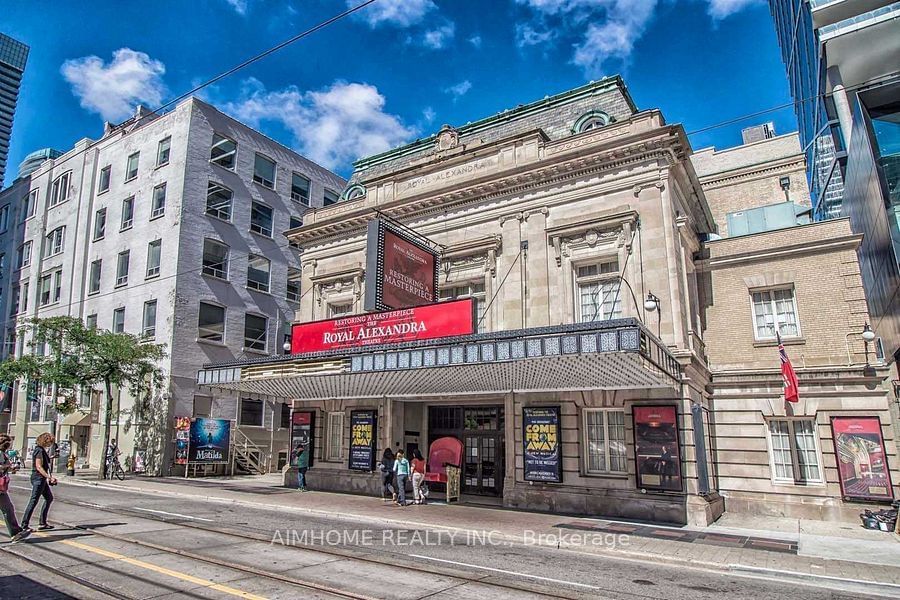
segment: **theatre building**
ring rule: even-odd
[[[706,525],[726,509],[717,462],[715,384],[705,338],[719,270],[742,250],[727,245],[731,238],[707,243],[717,229],[682,126],[667,124],[659,110],[637,110],[621,78],[611,77],[456,128],[446,126],[429,138],[357,162],[342,202],[306,213],[303,225],[286,234],[301,252],[302,289],[288,354],[205,367],[197,378],[215,396],[292,401],[295,429],[315,447],[308,480],[315,489],[380,495],[380,477],[373,469],[384,448],[427,451],[433,441],[450,436],[462,442],[461,479],[463,497],[478,495],[508,507]],[[886,393],[865,398],[888,425]],[[764,398],[778,405],[770,371],[763,370]],[[778,372],[777,347],[753,355]],[[744,286],[739,302],[750,312],[752,296]],[[729,329],[728,315],[716,313],[715,326]]]

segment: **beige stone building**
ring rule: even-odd
[[[208,365],[197,378],[215,397],[290,399],[296,412],[312,415],[315,436],[311,485],[320,489],[380,494],[378,473],[350,468],[351,423],[357,410],[376,415],[375,448],[427,449],[437,438],[454,437],[463,442],[463,493],[496,497],[504,506],[683,523],[709,523],[727,509],[726,492],[744,509],[762,510],[751,501],[778,506],[793,490],[748,486],[743,479],[768,476],[767,432],[755,401],[778,406],[778,348],[753,342],[752,316],[755,289],[809,276],[795,267],[768,269],[768,255],[783,256],[778,232],[717,240],[715,216],[785,200],[769,196],[772,178],[787,169],[790,201],[809,204],[791,139],[776,138],[768,143],[788,147],[774,163],[758,169],[709,150],[705,171],[691,161],[691,148],[681,126],[667,124],[659,110],[637,110],[620,78],[612,77],[468,124],[359,162],[340,203],[307,213],[303,224],[286,235],[303,250],[299,324],[364,314],[367,279],[367,225],[376,218],[398,223],[440,246],[439,299],[473,298],[475,332],[470,335],[347,348]],[[851,259],[857,239],[843,233],[840,222],[797,228],[835,255],[846,326],[861,332],[859,307],[845,300],[856,293]],[[558,453],[547,462],[560,469],[554,476],[535,481],[535,455],[529,442],[536,409],[558,410]],[[834,385],[847,390],[848,403],[861,402],[882,416],[887,397],[862,389],[878,380],[846,371]],[[759,473],[740,473],[741,443],[720,446],[718,435],[753,438]],[[707,192],[730,202],[731,193],[759,196],[760,202],[708,203]],[[737,396],[751,394],[739,411],[717,408],[719,392],[724,406]],[[832,348],[832,340],[808,340],[811,351]],[[757,386],[733,391],[727,385],[741,386],[756,377]],[[781,222],[783,207],[776,207],[769,221]],[[834,485],[822,489],[834,503]],[[728,354],[746,342],[748,352]],[[800,235],[787,233],[793,247]],[[804,387],[811,375],[801,369]]]

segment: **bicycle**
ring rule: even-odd
[[[105,478],[110,479],[114,477],[121,481],[125,479],[125,472],[117,456],[107,457],[107,466]]]

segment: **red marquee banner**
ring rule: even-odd
[[[474,300],[470,298],[405,309],[376,313],[369,313],[341,318],[292,325],[291,352],[295,354],[362,347],[455,336],[468,335],[475,332],[474,309]]]

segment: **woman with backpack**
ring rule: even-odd
[[[381,476],[383,493],[382,497],[384,501],[389,493],[394,503],[397,498],[397,494],[393,485],[394,468],[394,455],[390,448],[385,448],[382,458],[378,466]]]

